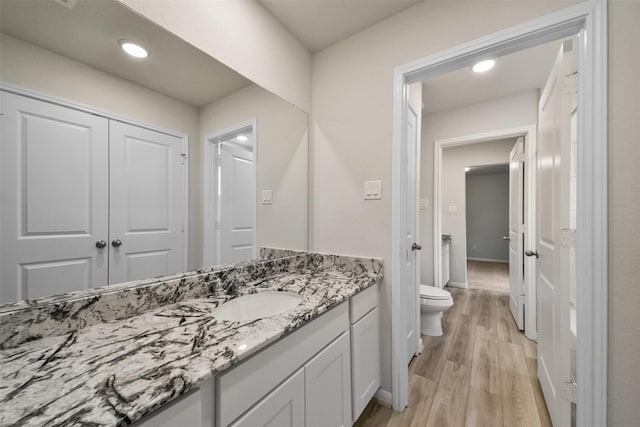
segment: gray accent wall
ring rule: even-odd
[[[508,262],[508,242],[501,238],[508,235],[509,217],[509,172],[496,174],[478,175],[466,175],[466,211],[467,233],[467,259],[502,261]]]

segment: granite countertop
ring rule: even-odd
[[[74,425],[115,426],[131,424],[150,412],[198,386],[202,382],[234,365],[276,340],[288,334],[357,293],[378,282],[382,277],[382,265],[378,260],[373,260],[373,268],[346,268],[338,263],[329,263],[276,273],[243,284],[236,295],[269,290],[291,291],[302,295],[303,301],[294,309],[276,316],[245,322],[219,321],[212,316],[212,310],[235,295],[208,295],[161,306],[131,317],[96,324],[60,335],[45,337],[0,350],[0,425]]]

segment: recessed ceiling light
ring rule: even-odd
[[[243,135],[239,135],[238,137],[237,135],[237,139],[242,142],[244,142],[248,140],[248,137]]]
[[[496,62],[493,58],[488,60],[484,60],[479,62],[474,65],[473,64],[472,70],[477,73],[482,73],[487,71],[493,68]]]
[[[127,40],[121,40],[120,43],[121,48],[128,54],[137,58],[146,58],[148,55],[148,51],[144,47],[137,43]]]

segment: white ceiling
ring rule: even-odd
[[[467,176],[478,176],[500,174],[507,174],[509,171],[509,163],[503,164],[497,164],[491,165],[475,166],[469,167],[469,171],[465,172]],[[515,144],[516,138],[512,138],[513,141]]]
[[[123,6],[113,1],[79,0],[71,10],[52,1],[0,0],[0,31],[13,37],[26,41],[168,96],[194,106],[199,107],[221,98],[251,83],[234,71],[172,34],[140,17]],[[150,51],[149,57],[143,60],[135,59],[125,54],[118,45],[120,39],[129,39],[143,43]]]
[[[258,0],[276,19],[312,53],[319,51],[397,13],[422,1],[423,0]]]
[[[463,68],[456,71],[441,75],[423,82],[422,89],[423,102],[424,106],[423,114],[428,114],[440,111],[444,111],[468,105],[517,94],[531,90],[543,88],[549,75],[555,58],[560,48],[560,41],[556,41],[498,58],[495,68],[485,73],[475,73],[468,67]]]

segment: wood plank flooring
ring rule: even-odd
[[[444,335],[440,337],[423,336],[424,352],[413,359],[409,366],[409,406],[401,414],[372,401],[354,425],[360,427],[397,427],[414,426],[455,427],[459,426],[474,427],[552,426],[537,378],[536,344],[525,337],[517,328],[509,310],[508,294],[475,289],[449,289],[454,299],[454,306],[445,313],[443,320]]]
[[[467,280],[469,288],[489,290],[499,292],[509,292],[509,263],[467,260]]]

